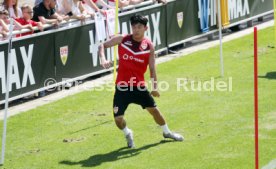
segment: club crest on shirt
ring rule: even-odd
[[[147,49],[148,45],[147,42],[143,41],[141,45],[141,47],[143,50]]]

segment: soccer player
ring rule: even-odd
[[[128,35],[118,35],[105,42],[99,46],[99,53],[101,64],[104,68],[108,68],[113,64],[106,60],[104,49],[109,48],[118,44],[119,56],[119,62],[118,73],[116,81],[116,86],[113,104],[113,110],[116,124],[118,128],[122,130],[126,137],[128,148],[134,148],[133,131],[127,127],[126,122],[124,118],[124,114],[129,104],[134,103],[142,106],[142,108],[147,110],[153,117],[156,123],[162,127],[164,138],[170,138],[176,141],[183,141],[184,139],[182,135],[171,132],[156,104],[153,97],[159,97],[160,95],[157,89],[157,78],[155,66],[155,60],[154,47],[151,41],[144,36],[145,32],[148,28],[147,26],[148,20],[145,16],[135,14],[130,20],[133,33]],[[146,72],[148,65],[150,70],[150,77],[154,80],[153,89],[150,93],[145,86],[144,73]]]

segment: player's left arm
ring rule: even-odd
[[[156,72],[155,57],[155,50],[153,45],[151,45],[150,52],[149,64],[150,76],[152,83],[152,88],[151,95],[155,97],[160,97],[160,95],[158,91],[157,76]]]

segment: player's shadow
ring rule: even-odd
[[[127,158],[130,158],[138,155],[143,151],[155,146],[157,146],[161,144],[167,143],[172,141],[163,140],[159,142],[147,145],[144,146],[136,149],[130,149],[126,147],[120,148],[118,149],[105,154],[98,154],[91,156],[87,159],[75,162],[66,160],[59,162],[60,164],[69,165],[80,165],[83,167],[95,167],[100,165],[103,163],[107,162],[111,162]]]
[[[265,76],[257,76],[260,78],[265,78],[271,80],[276,80],[276,72],[267,72]]]
[[[113,122],[113,120],[107,120],[109,121],[100,122],[102,123],[98,124],[85,128],[72,132],[70,133],[72,134],[80,132],[91,129],[92,128],[93,128],[104,125],[105,124],[107,124]]]

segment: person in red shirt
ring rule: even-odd
[[[37,26],[40,31],[43,31],[43,24],[40,22],[36,22],[32,20],[31,20],[33,16],[33,12],[32,7],[26,4],[23,4],[21,8],[23,17],[21,18],[16,19],[16,21],[20,23],[22,25],[32,25],[30,26],[35,27]],[[33,31],[30,32],[20,34],[22,35],[21,36],[29,35],[33,33]],[[16,36],[18,37],[21,35]]]
[[[154,47],[151,41],[145,37],[145,32],[149,28],[147,27],[148,19],[144,16],[135,14],[130,20],[133,33],[125,36],[121,35],[118,35],[105,42],[99,46],[99,53],[101,64],[104,68],[109,68],[112,63],[106,60],[104,49],[109,48],[113,46],[118,45],[119,52],[118,75],[117,74],[115,93],[113,103],[113,111],[117,127],[123,131],[127,140],[127,144],[129,148],[134,148],[133,133],[126,125],[126,122],[124,118],[124,114],[129,104],[134,103],[142,106],[142,108],[147,110],[153,117],[155,121],[163,130],[163,136],[166,138],[170,138],[176,141],[183,141],[184,139],[182,135],[170,131],[161,113],[157,107],[153,97],[160,97],[157,86],[157,78],[155,66],[155,53]],[[149,92],[145,84],[144,75],[147,69],[149,67],[151,80],[153,78],[153,90]]]
[[[7,10],[1,10],[0,13],[0,20],[4,21],[3,22],[7,27],[8,28],[9,28],[10,22],[9,14]],[[30,29],[32,32],[33,30],[32,26],[28,24],[29,25],[22,25],[13,18],[13,23],[15,27],[14,26],[14,30]]]

